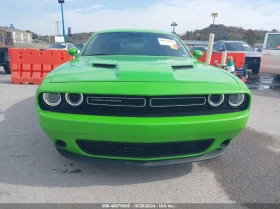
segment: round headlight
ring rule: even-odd
[[[216,107],[220,105],[224,102],[224,95],[222,94],[217,94],[213,95],[209,95],[208,98],[208,102],[212,107]]]
[[[56,106],[60,104],[61,102],[61,97],[60,93],[44,93],[43,95],[43,99],[46,104],[50,106]]]
[[[83,96],[82,94],[70,93],[71,94],[67,93],[65,94],[65,98],[67,102],[67,103],[73,106],[78,106],[82,104],[83,100]]]
[[[228,101],[230,106],[233,107],[238,107],[243,104],[243,103],[245,99],[245,95],[243,94],[232,94],[230,95],[229,96]]]

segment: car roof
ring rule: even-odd
[[[227,42],[229,43],[232,42],[230,43],[234,42],[239,43],[237,42],[241,43],[239,42],[245,43],[245,41],[231,40],[221,40],[216,42],[224,42],[228,43]]]
[[[49,43],[52,44],[70,44],[66,42],[56,42],[54,43]]]
[[[120,32],[138,32],[153,33],[168,34],[172,34],[174,33],[163,31],[158,30],[142,29],[110,29],[106,30],[103,30],[95,32],[96,33],[105,33]]]

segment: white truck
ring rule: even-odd
[[[266,34],[262,51],[261,59],[260,72],[262,73],[269,74],[273,74],[277,76],[278,77],[280,77],[280,33],[266,33]]]

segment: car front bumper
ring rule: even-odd
[[[51,112],[43,111],[39,109],[38,112],[40,124],[45,133],[55,145],[56,140],[63,140],[68,146],[62,149],[57,147],[60,153],[67,158],[91,162],[96,162],[132,165],[156,165],[171,164],[183,162],[190,162],[208,159],[219,156],[226,149],[221,147],[221,143],[228,139],[233,140],[246,126],[249,115],[249,110],[235,113],[200,116],[174,117],[154,118],[138,118],[93,116],[55,113]],[[107,142],[124,143],[162,143],[177,142],[198,141],[204,139],[214,139],[213,143],[203,152],[177,156],[137,158],[117,156],[103,156],[90,154],[83,151],[76,141],[79,139]]]
[[[83,155],[80,155],[69,152],[61,149],[57,149],[58,152],[64,157],[68,159],[83,162],[85,162],[97,164],[103,164],[127,166],[156,166],[169,165],[187,163],[196,162],[216,158],[222,155],[226,150],[226,148],[222,148],[202,155],[192,157],[176,158],[176,159],[158,160],[145,161],[127,160],[111,159],[103,158],[96,158]]]

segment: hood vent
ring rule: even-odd
[[[177,66],[172,66],[173,70],[178,70],[191,69],[193,68],[193,65],[179,65]]]
[[[111,69],[115,69],[116,67],[116,65],[112,64],[98,64],[96,63],[92,65],[92,67],[101,68]]]

